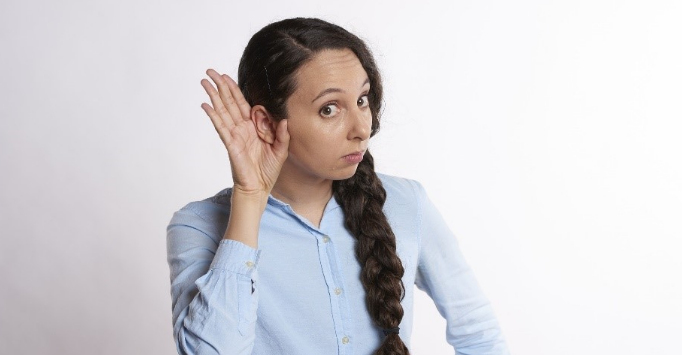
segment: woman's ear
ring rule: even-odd
[[[251,108],[250,117],[256,129],[258,136],[264,141],[270,144],[273,144],[275,140],[277,123],[268,112],[264,106],[260,105],[256,105]]]

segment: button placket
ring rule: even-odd
[[[345,322],[347,306],[342,287],[343,280],[340,274],[340,270],[337,263],[336,246],[332,241],[330,236],[323,233],[316,235],[318,243],[318,250],[324,277],[328,286],[328,292],[332,309],[333,321],[338,343],[339,354],[344,355],[353,353],[353,348],[349,336],[349,325]]]

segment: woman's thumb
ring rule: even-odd
[[[288,149],[290,139],[290,135],[287,129],[287,119],[282,119],[278,124],[276,130],[276,139],[273,144],[274,150],[280,154],[286,153]]]

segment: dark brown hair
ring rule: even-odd
[[[316,18],[293,18],[271,23],[253,35],[243,53],[238,70],[239,87],[250,105],[263,105],[277,121],[287,117],[286,101],[296,88],[295,72],[318,52],[325,49],[349,49],[354,52],[370,79],[369,106],[372,114],[371,137],[377,133],[383,94],[381,78],[373,57],[370,51],[362,40],[341,27]],[[333,194],[345,214],[345,226],[357,240],[355,249],[357,259],[363,268],[360,277],[366,292],[366,305],[373,321],[385,333],[377,332],[384,339],[375,354],[408,355],[408,350],[396,331],[404,315],[401,303],[405,291],[402,279],[404,268],[396,252],[396,238],[382,209],[386,199],[386,192],[374,169],[373,158],[368,149],[354,176],[348,179],[333,181]]]

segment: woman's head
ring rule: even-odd
[[[295,18],[273,23],[263,28],[252,37],[244,51],[238,71],[239,86],[252,109],[252,113],[259,135],[270,143],[275,137],[275,123],[282,119],[288,119],[288,131],[291,137],[288,158],[281,173],[297,179],[330,180],[341,180],[354,176],[359,160],[350,159],[349,155],[363,156],[368,146],[369,139],[378,130],[382,93],[381,79],[372,55],[362,40],[340,27],[318,19]]]
[[[311,177],[332,180],[333,194],[344,212],[344,225],[357,240],[355,250],[357,259],[362,267],[359,277],[366,291],[366,306],[373,321],[378,327],[381,344],[375,354],[407,355],[409,351],[397,333],[389,331],[386,337],[380,330],[397,329],[403,317],[402,299],[404,292],[402,278],[404,271],[401,261],[396,253],[396,238],[383,211],[386,193],[374,169],[373,158],[367,148],[368,140],[378,131],[382,94],[382,86],[379,72],[370,52],[362,40],[340,27],[318,19],[295,18],[272,23],[255,34],[249,42],[242,56],[238,72],[239,87],[252,108],[251,114],[261,138],[272,143],[275,129],[271,122],[288,119],[287,127],[290,137],[287,160],[281,172],[294,170],[302,178]],[[357,152],[363,152],[363,160],[358,162],[343,156]]]

